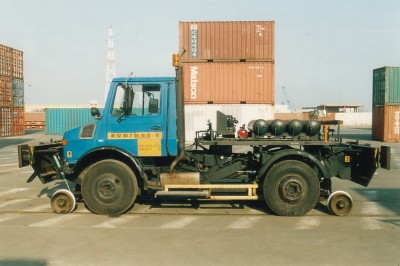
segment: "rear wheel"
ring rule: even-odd
[[[110,215],[119,215],[129,210],[132,206],[138,194],[138,185],[136,177],[132,169],[125,164],[116,160],[109,159],[100,161],[90,166],[82,182],[82,195],[86,205],[90,211],[97,214]]]
[[[318,177],[311,167],[306,164],[299,161],[292,160],[288,160],[277,163],[273,166],[267,174],[264,180],[263,187],[263,191],[264,197],[269,208],[278,215],[285,216],[300,216],[305,214],[314,208],[318,201],[320,194],[320,183]]]

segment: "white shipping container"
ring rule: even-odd
[[[216,129],[216,113],[219,111],[227,115],[231,115],[239,121],[236,127],[237,131],[241,125],[245,124],[247,129],[248,122],[255,119],[262,119],[269,120],[274,118],[274,106],[270,104],[191,104],[185,104],[185,129],[186,127],[185,136],[187,142],[191,142],[194,140],[196,131],[204,130],[208,129],[207,124],[209,120],[212,123],[213,129]]]

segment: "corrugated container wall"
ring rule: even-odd
[[[45,110],[46,116],[46,134],[62,134],[67,131],[71,129],[95,122],[95,118],[91,116],[90,112],[90,108],[50,108]],[[100,109],[100,113],[104,110]]]
[[[12,135],[15,136],[20,136],[24,135],[24,108],[22,107],[14,107],[10,110],[12,111],[11,117],[12,115]]]
[[[400,105],[387,105],[383,106],[373,106],[372,123],[372,136],[374,140],[386,142],[400,142]]]
[[[0,75],[0,107],[12,107],[13,103],[13,85],[11,76],[6,76]]]
[[[13,106],[16,107],[23,107],[24,105],[24,80],[14,78],[12,81],[13,100]]]
[[[12,136],[12,121],[11,108],[1,107],[0,108],[0,138],[4,137],[8,137]]]
[[[12,48],[5,46],[0,44],[0,75],[3,76],[12,76],[12,70],[13,72],[12,63],[13,63],[12,56]]]
[[[388,105],[400,105],[400,67],[381,67],[383,68],[373,69],[373,106]]]
[[[0,75],[3,76],[8,76],[14,78],[23,79],[23,52],[19,50],[14,49],[10,47],[6,46],[0,44]]]
[[[23,79],[24,77],[23,58],[23,52],[15,49],[12,49],[12,77],[18,79]]]
[[[0,44],[0,107],[2,111],[2,120],[0,124],[1,128],[0,129],[1,132],[0,137],[19,136],[24,134],[24,92],[23,69],[23,52]]]
[[[274,64],[265,62],[241,62],[237,63],[229,62],[215,62],[211,63],[183,63],[184,81],[184,98],[185,104],[218,103],[232,104],[233,103],[252,103],[270,104],[274,103]]]
[[[179,22],[179,48],[185,48],[188,52],[183,56],[182,61],[211,60],[220,60],[224,61],[239,60],[247,60],[274,61],[274,35],[275,21],[220,21],[218,22]]]
[[[24,126],[25,130],[44,130],[46,125],[45,122],[46,118],[45,116],[45,112],[25,112],[24,115]]]

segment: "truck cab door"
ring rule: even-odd
[[[136,156],[164,156],[166,151],[164,138],[166,134],[165,119],[160,105],[161,99],[162,84],[153,83],[135,84],[122,83],[117,85],[109,116],[107,128],[107,141],[108,145],[119,147],[127,151]]]

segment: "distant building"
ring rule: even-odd
[[[359,111],[358,109],[365,106],[362,104],[321,104],[321,105],[314,107],[304,107],[302,108],[303,112],[307,112],[315,110],[324,110],[328,113],[358,113]]]

